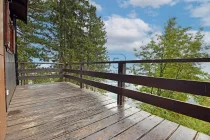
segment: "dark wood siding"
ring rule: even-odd
[[[13,54],[10,52],[5,52],[5,70],[6,74],[5,72],[6,76],[6,90],[9,94],[6,97],[7,102],[6,100],[7,107],[8,109],[8,106],[11,100],[15,90],[16,86],[16,80],[15,65],[15,58],[14,54]]]

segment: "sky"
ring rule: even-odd
[[[199,28],[203,27],[204,29],[203,33],[205,34],[204,40],[206,44],[210,45],[210,0],[89,0],[97,9],[97,14],[102,17],[105,24],[105,28],[107,33],[107,41],[106,45],[110,59],[119,60],[135,60],[136,58],[133,50],[134,48],[139,49],[141,45],[145,45],[149,42],[150,38],[147,33],[151,32],[157,34],[162,32],[164,26],[169,18],[176,17],[178,24],[184,27],[192,26],[192,32],[196,32]]]

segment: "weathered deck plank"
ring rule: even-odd
[[[45,129],[44,133],[38,133],[38,135],[34,135],[30,137],[30,139],[35,140],[40,139],[38,140],[43,140],[55,138],[61,135],[63,135],[68,132],[69,133],[73,131],[77,130],[81,128],[89,125],[96,122],[113,115],[117,114],[122,111],[130,108],[129,106],[121,107],[123,106],[120,106],[116,107],[106,111],[100,113],[89,117],[87,115],[87,117],[77,121],[68,123],[63,125],[62,127],[57,127],[57,129],[54,129],[50,128],[46,131]]]
[[[85,140],[91,140],[96,139],[105,140],[110,139],[122,132],[139,122],[143,120],[149,116],[150,116],[150,114],[143,111],[141,111],[135,114],[130,117],[120,121],[119,122],[108,127],[96,133],[85,138]]]
[[[10,133],[14,133],[16,131],[27,129],[41,125],[54,121],[60,121],[65,118],[72,117],[74,116],[77,117],[80,115],[82,115],[86,112],[90,113],[91,112],[96,112],[94,111],[103,109],[103,106],[101,105],[97,105],[99,106],[94,106],[87,108],[89,109],[85,108],[81,110],[79,110],[67,112],[60,114],[55,115],[46,117],[47,118],[43,118],[32,121],[22,123],[17,125],[11,126],[8,127],[8,132]],[[111,104],[109,103],[108,102],[109,106],[107,107],[111,107],[111,108],[116,106],[116,102]]]
[[[115,140],[136,140],[143,136],[153,128],[163,121],[163,118],[161,118],[153,115],[140,122],[135,125],[127,130],[120,134],[114,138],[112,139]]]
[[[137,109],[132,108],[121,112],[120,113],[109,117],[102,120],[89,125],[85,127],[79,129],[70,133],[64,133],[64,135],[60,136],[59,136],[55,139],[59,140],[74,139],[81,139],[86,137],[92,134],[105,128],[126,118],[130,117],[132,118],[134,114],[135,114],[140,111]]]
[[[48,119],[48,118],[52,118],[52,115],[55,116],[62,114],[63,115],[69,112],[73,112],[73,110],[75,114],[77,112],[75,111],[82,110],[86,110],[88,106],[88,108],[90,108],[94,106],[94,107],[99,106],[102,104],[105,105],[113,103],[117,103],[111,100],[106,100],[108,101],[102,101],[99,103],[95,103],[83,104],[86,106],[71,106],[60,108],[54,108],[54,110],[50,111],[46,112],[48,113],[35,114],[31,115],[26,118],[26,117],[8,121],[7,124],[7,126],[11,126],[19,124],[23,125],[24,124],[30,123],[34,121],[36,121],[38,124],[39,120],[37,119],[41,119],[42,120],[43,118]]]
[[[117,106],[114,107],[109,105],[110,106],[106,106],[106,108],[101,109],[97,109],[93,111],[89,111],[82,113],[74,115],[76,116],[71,116],[58,121],[53,121],[39,126],[19,131],[17,131],[8,136],[10,140],[11,139],[15,139],[13,140],[21,139],[21,140],[25,138],[31,140],[32,138],[38,140],[36,139],[40,139],[44,136],[51,136],[55,134],[59,134],[62,130],[66,130],[68,127],[73,128],[74,128],[73,130],[79,127],[79,126],[76,125],[79,124],[86,118],[88,118],[90,121],[90,118],[94,116],[98,116],[98,114],[105,112],[109,115],[108,110],[111,110],[111,112],[117,108]]]
[[[121,106],[117,106],[116,101],[110,98],[87,90],[81,89],[74,85],[67,83],[52,83],[50,84],[43,84],[17,87],[17,88],[8,111],[7,122],[7,133],[6,140],[47,140],[52,139],[65,140],[69,139],[106,140],[110,139],[119,140],[135,140],[139,139],[148,140],[156,139],[160,140],[167,139],[196,139],[209,140],[209,136],[197,132],[156,116],[127,105]]]
[[[21,119],[27,117],[33,116],[33,117],[40,114],[44,114],[46,112],[51,112],[51,111],[55,112],[57,110],[62,110],[72,106],[73,108],[73,106],[78,108],[80,107],[76,106],[78,105],[71,102],[68,103],[59,105],[61,104],[58,104],[60,103],[53,105],[54,104],[50,105],[47,104],[45,105],[40,108],[41,107],[36,107],[29,109],[24,109],[17,111],[19,110],[10,111],[8,114],[7,121],[16,121],[17,119]],[[89,104],[94,104],[107,101],[113,99],[107,98],[103,99],[105,100],[101,100],[87,99],[88,100],[84,102],[84,105]],[[15,112],[19,112],[20,113],[15,113]]]
[[[210,140],[210,136],[200,133],[198,133],[195,139],[196,140]]]
[[[179,125],[170,121],[166,120],[165,120],[162,122],[150,132],[141,139],[142,140],[164,140],[168,138],[178,127]]]
[[[173,134],[169,139],[170,140],[179,140],[181,139],[186,140],[193,140],[194,139],[196,135],[196,131],[193,130],[183,126],[180,126]]]

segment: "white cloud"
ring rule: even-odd
[[[145,45],[150,42],[151,36],[148,35],[149,32],[153,32],[152,37],[156,38],[155,34],[161,34],[161,29],[156,28],[156,27],[149,24],[139,18],[136,18],[122,17],[118,15],[113,15],[109,17],[108,18],[108,19],[104,21],[107,34],[107,38],[108,38],[106,46],[109,52],[110,51],[130,51],[132,52],[134,48],[138,48],[143,45]],[[203,40],[204,40],[205,45],[210,45],[210,32],[206,31],[201,32],[205,35]],[[197,30],[193,30],[189,32],[195,34]]]
[[[127,16],[130,18],[136,18],[137,16],[137,14],[135,10],[132,10],[131,13],[130,12]]]
[[[203,35],[204,33],[204,38],[203,39],[206,45],[210,45],[210,32],[205,32],[204,30]]]
[[[158,8],[163,5],[169,5],[173,6],[174,5],[178,2],[180,1],[178,0],[123,0],[122,2],[121,0],[120,6],[122,7],[126,7],[130,5],[132,5],[136,7],[149,7]]]
[[[148,32],[156,32],[156,29],[155,29],[150,25],[142,20],[138,18],[125,18],[118,15],[113,15],[106,20],[104,21],[108,39],[106,46],[108,50],[113,50],[118,51],[116,50],[127,51],[133,51],[134,48],[138,48],[142,45],[146,44],[150,41],[150,37],[148,36]]]
[[[89,0],[90,4],[91,4],[96,7],[98,11],[102,11],[103,10],[102,6],[91,0]]]
[[[201,3],[205,2],[209,2],[210,0],[184,0],[184,2],[197,2]]]
[[[185,0],[185,2],[198,2],[200,3],[199,6],[193,6],[192,4],[187,6],[185,9],[190,11],[191,17],[198,18],[200,19],[202,27],[203,26],[210,26],[210,15],[209,17],[210,13],[210,0]]]
[[[155,17],[159,15],[160,14],[156,11],[150,8],[149,8],[144,11],[144,12],[150,16]]]
[[[200,18],[203,26],[210,26],[210,16],[209,18],[210,12],[210,3],[205,3],[203,4],[199,5],[201,6],[194,7],[190,10],[191,12],[191,16],[193,17]]]

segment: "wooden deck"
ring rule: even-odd
[[[82,90],[77,86],[67,83],[54,83],[50,84],[45,84],[22,86],[17,87],[15,94],[9,107],[7,118],[7,133],[6,140],[50,140],[48,139],[65,140],[70,139],[105,140],[109,139],[118,140],[135,140],[139,139],[148,140],[162,140],[166,139],[175,140],[194,140],[192,139],[210,140],[210,137],[190,129],[156,116],[127,105],[121,106],[117,106],[116,101],[108,97],[97,94],[86,90]]]

